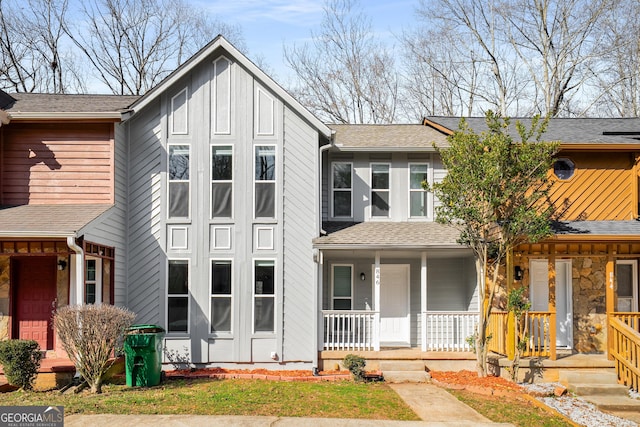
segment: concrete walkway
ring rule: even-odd
[[[65,427],[110,427],[127,425],[131,426],[152,427],[168,426],[189,427],[229,426],[237,427],[264,426],[289,427],[293,426],[336,427],[368,426],[375,427],[389,426],[406,427],[452,427],[456,426],[481,427],[507,427],[513,424],[494,423],[459,401],[446,391],[434,385],[404,383],[406,384],[389,384],[423,421],[400,421],[353,419],[305,418],[238,416],[176,415],[114,415],[110,414],[90,415],[65,415]]]

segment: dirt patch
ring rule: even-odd
[[[447,371],[430,371],[433,382],[444,387],[453,389],[466,390],[476,393],[486,395],[512,395],[516,393],[524,393],[522,387],[506,379],[500,377],[490,376],[479,378],[476,372],[464,370],[459,372]]]
[[[351,379],[350,371],[320,371],[316,377],[311,370],[290,370],[244,369],[205,368],[199,369],[191,369],[168,371],[165,373],[168,378],[236,378],[257,379],[302,381],[307,380],[328,380]]]

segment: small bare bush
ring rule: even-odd
[[[57,309],[54,315],[54,324],[64,349],[80,374],[85,380],[91,389],[91,393],[101,393],[102,381],[104,375],[113,363],[112,356],[122,351],[124,334],[127,328],[131,326],[135,318],[135,313],[117,306],[97,304],[99,305],[91,305],[67,306]]]

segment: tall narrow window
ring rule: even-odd
[[[410,217],[427,217],[428,195],[427,191],[423,188],[422,183],[424,182],[428,182],[428,164],[409,164],[410,184],[409,192],[410,206]]]
[[[333,265],[333,291],[332,302],[334,310],[352,310],[352,297],[353,269],[351,265]]]
[[[389,172],[389,164],[375,164],[371,164],[371,217],[388,217],[390,209],[389,206],[389,191],[390,187]]]
[[[190,149],[188,145],[169,145],[169,156],[168,173],[169,181],[168,186],[169,198],[169,218],[185,218],[189,216],[189,198],[190,187],[189,183],[190,165]]]
[[[254,332],[274,332],[275,316],[275,276],[274,261],[256,261],[254,273]]]
[[[232,290],[232,265],[231,261],[216,261],[211,261],[211,332],[231,332]]]
[[[255,146],[255,218],[275,218],[276,184],[276,155],[275,146]]]
[[[333,217],[352,217],[352,163],[340,162],[336,162],[332,164],[332,195]]]
[[[97,302],[101,302],[98,299],[99,288],[101,284],[99,263],[97,259],[87,259],[85,262],[85,304],[94,304]]]
[[[189,272],[188,261],[184,260],[170,260],[168,266],[167,310],[167,332],[188,332],[189,298]]]
[[[226,218],[232,217],[232,207],[233,203],[232,190],[232,171],[233,167],[232,158],[232,146],[212,146],[211,149],[211,210],[211,218],[219,217]]]

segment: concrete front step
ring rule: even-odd
[[[421,383],[430,382],[431,378],[430,374],[423,369],[422,371],[412,370],[414,371],[383,371],[383,377],[385,382],[390,383]]]
[[[379,369],[384,373],[387,371],[420,371],[424,372],[426,369],[425,362],[420,360],[391,360],[387,361],[379,361]]]
[[[601,410],[611,412],[632,412],[637,414],[640,413],[640,401],[629,397],[615,396],[603,396],[599,395],[597,396],[581,396],[581,398],[597,406]]]
[[[614,369],[601,369],[596,371],[576,370],[563,370],[559,372],[559,382],[566,386],[570,384],[617,384],[617,376]]]
[[[591,383],[587,384],[580,384],[570,383],[567,389],[580,396],[617,396],[628,397],[628,393],[629,387],[621,384],[595,384]]]

